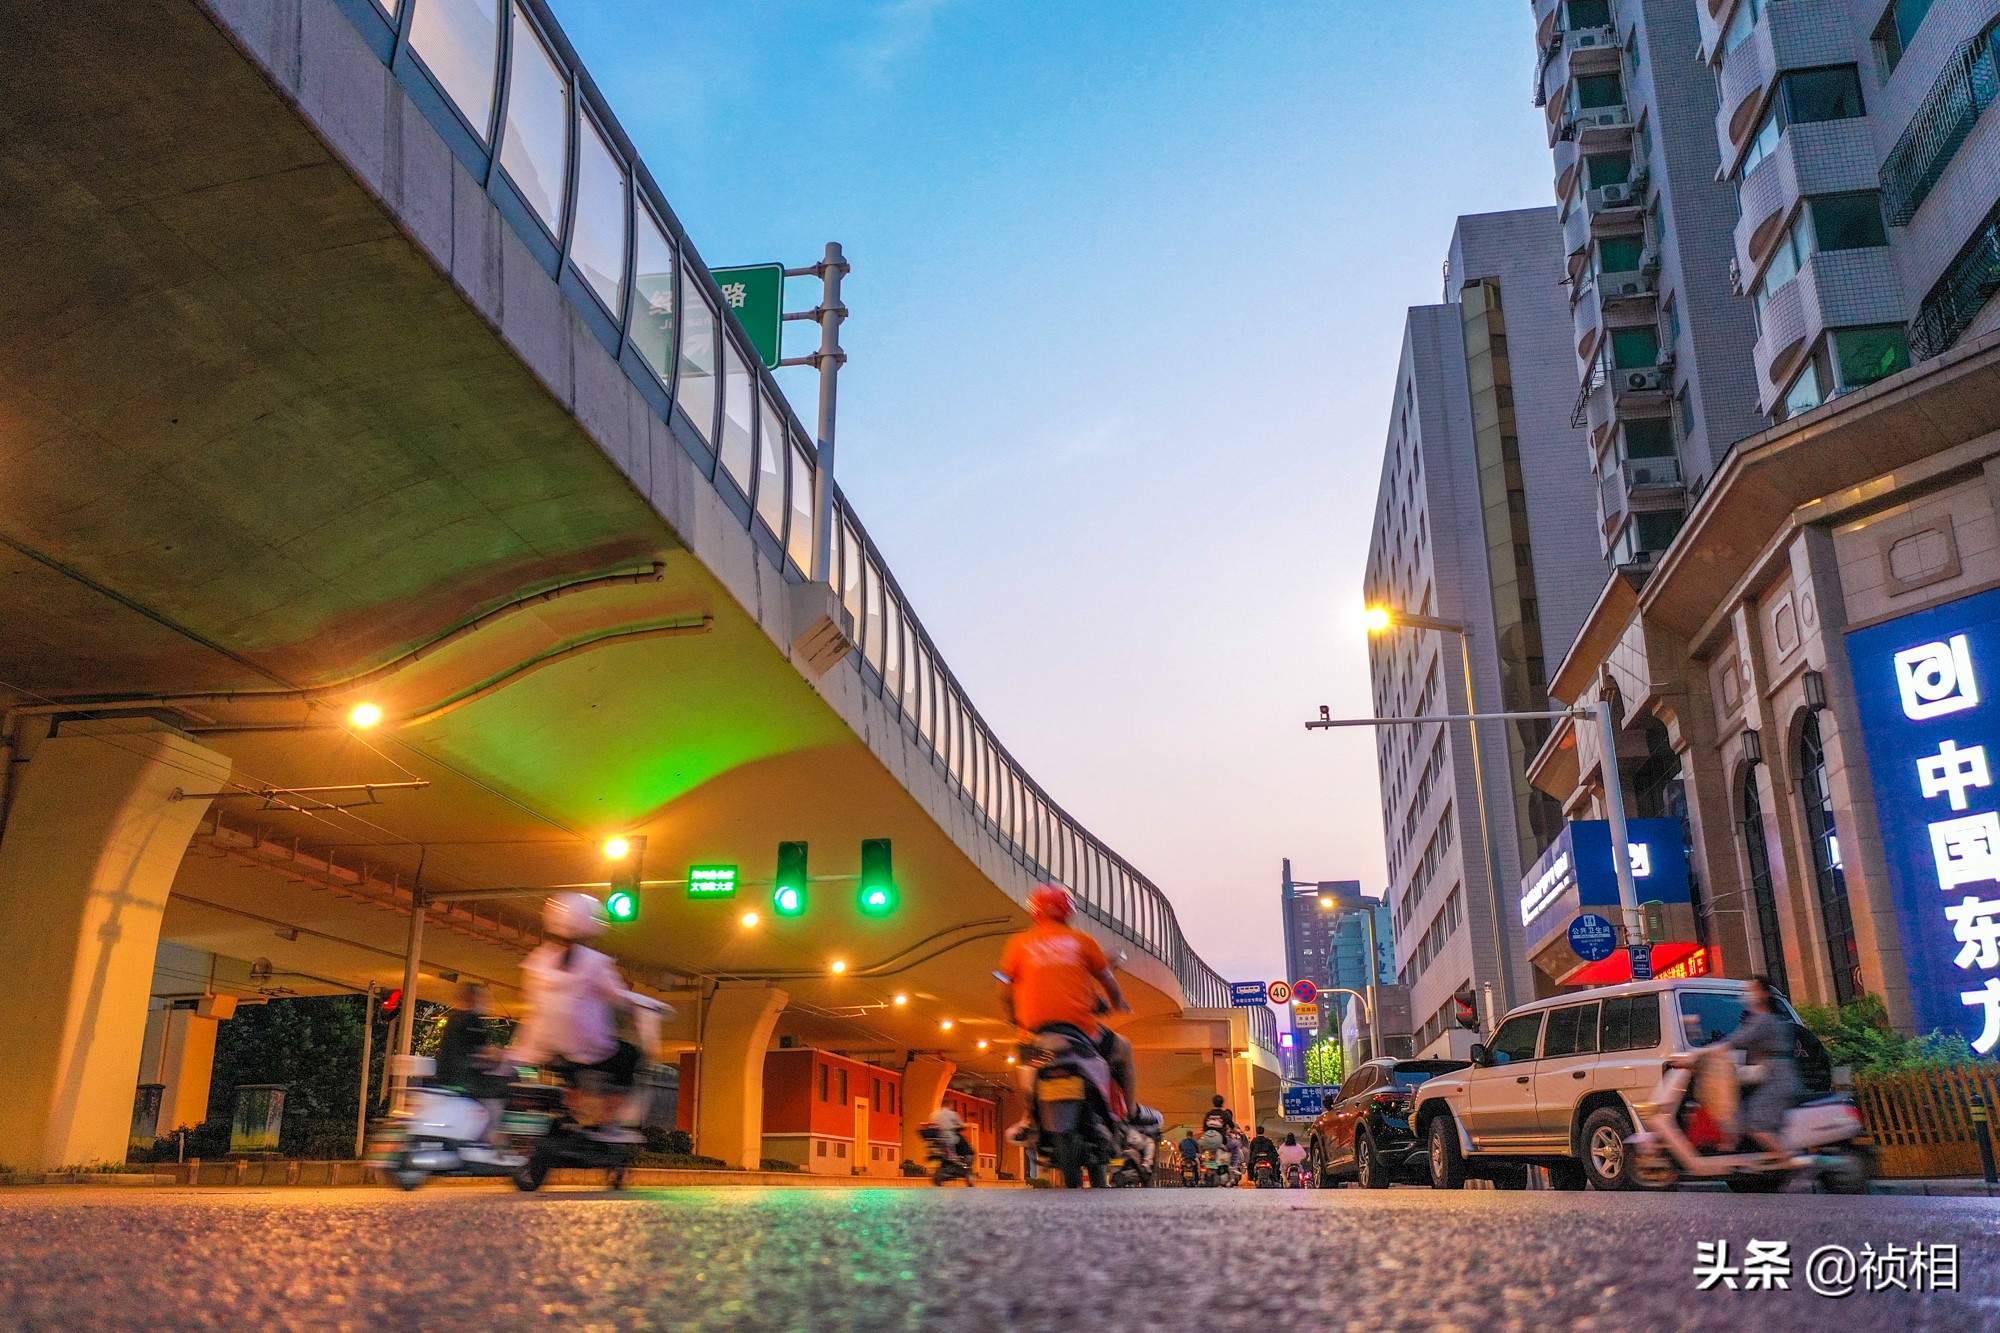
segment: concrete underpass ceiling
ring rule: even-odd
[[[647,889],[642,920],[612,942],[635,975],[777,976],[795,1000],[779,1031],[845,1049],[956,1048],[1005,1039],[989,974],[1019,909],[873,752],[293,109],[190,0],[86,0],[63,6],[0,0],[0,25],[23,58],[0,60],[0,198],[35,202],[0,213],[0,701],[7,705],[333,684],[385,666],[518,599],[575,581],[660,568],[660,576],[507,613],[365,688],[392,721],[365,734],[330,726],[360,694],[163,707],[159,715],[233,758],[236,783],[277,788],[426,780],[357,810],[295,812],[226,799],[184,863],[164,924],[168,939],[244,961],[267,957],[292,990],[398,983],[407,912],[393,901],[422,864],[432,890],[596,881],[603,835],[645,833],[648,877],[678,880],[691,862],[728,862],[767,882],[780,839],[809,840],[815,874],[854,874],[863,837],[892,837],[905,906],[890,922],[861,918],[850,881],[822,883],[800,922],[773,921],[761,885],[734,903],[689,903],[678,886]],[[442,994],[437,973],[511,977],[518,949],[435,924],[426,947],[427,993]],[[279,854],[371,873],[385,891],[321,884]],[[480,909],[495,922],[532,922],[532,899]],[[1171,1008],[1161,990],[1132,986],[1142,1014]]]

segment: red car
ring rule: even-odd
[[[1308,1163],[1323,1188],[1354,1178],[1365,1188],[1385,1188],[1399,1179],[1418,1180],[1426,1170],[1425,1146],[1413,1133],[1410,1120],[1414,1090],[1427,1080],[1469,1067],[1465,1061],[1382,1058],[1365,1062],[1341,1085],[1339,1097],[1309,1128]]]

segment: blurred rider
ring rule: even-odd
[[[941,1152],[963,1159],[971,1158],[970,1145],[966,1141],[962,1132],[964,1120],[950,1105],[941,1105],[927,1120],[927,1126]]]
[[[570,1106],[587,1132],[608,1141],[635,1142],[642,1138],[629,1128],[609,1126],[619,1099],[633,1089],[640,1056],[637,1046],[619,1039],[617,1021],[620,1013],[633,1014],[626,983],[612,957],[581,942],[601,935],[608,924],[600,901],[579,891],[554,894],[544,903],[544,941],[522,961],[523,988],[529,1011],[515,1038],[514,1057],[520,1063],[551,1065],[571,1082]]]
[[[1279,1153],[1276,1143],[1266,1133],[1265,1126],[1259,1125],[1256,1129],[1256,1136],[1249,1142],[1248,1155],[1249,1164],[1252,1172],[1260,1162],[1268,1162],[1275,1170],[1280,1164]]]
[[[1306,1148],[1296,1142],[1296,1133],[1288,1132],[1277,1151],[1283,1169],[1287,1172],[1296,1167],[1302,1168],[1308,1156]]]
[[[1098,1021],[1102,1011],[1130,1013],[1130,1006],[1101,947],[1091,936],[1068,925],[1076,909],[1069,891],[1052,882],[1033,889],[1027,902],[1034,924],[1007,942],[1000,963],[1002,1011],[1019,1027],[1033,1033],[1052,1024],[1068,1024],[1080,1030],[1097,1046],[1124,1098],[1126,1119],[1137,1122],[1143,1115],[1137,1096],[1135,1063],[1131,1043]]]
[[[1226,1135],[1236,1130],[1236,1123],[1232,1111],[1226,1107],[1224,1098],[1220,1094],[1213,1096],[1210,1110],[1204,1114],[1202,1125],[1205,1130],[1213,1129]]]

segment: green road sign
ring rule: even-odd
[[[687,896],[692,899],[731,898],[737,894],[739,876],[738,867],[734,865],[697,865],[690,867],[687,885]]]
[[[781,339],[784,287],[784,270],[782,264],[768,264],[710,270],[727,304],[742,325],[766,368],[776,367],[781,358]]]

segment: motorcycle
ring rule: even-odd
[[[1310,1187],[1310,1177],[1303,1163],[1287,1163],[1284,1168],[1284,1189],[1304,1189]]]
[[[1149,1109],[1141,1113],[1142,1123],[1126,1123],[1122,1128],[1123,1144],[1110,1175],[1109,1184],[1115,1188],[1147,1188],[1153,1183],[1155,1157],[1162,1120],[1158,1113]]]
[[[1030,1123],[1037,1156],[1059,1174],[1064,1188],[1081,1188],[1087,1178],[1094,1188],[1105,1188],[1107,1169],[1123,1145],[1124,1134],[1117,1127],[1123,1119],[1122,1097],[1116,1093],[1107,1061],[1082,1029],[1059,1022],[1041,1028],[1021,1047],[1020,1060],[1030,1068]]]
[[[1200,1184],[1204,1188],[1228,1188],[1238,1184],[1230,1154],[1226,1147],[1206,1146],[1202,1154]]]
[[[1280,1187],[1280,1177],[1277,1164],[1267,1159],[1261,1159],[1252,1166],[1251,1174],[1254,1187],[1260,1189],[1274,1189]]]
[[[1729,1059],[1728,1054],[1708,1050],[1670,1059],[1649,1100],[1656,1108],[1643,1131],[1628,1137],[1634,1181],[1646,1189],[1671,1189],[1683,1179],[1718,1179],[1737,1193],[1775,1193],[1796,1179],[1809,1179],[1835,1194],[1864,1194],[1875,1168],[1874,1150],[1858,1141],[1865,1130],[1862,1117],[1850,1098],[1837,1094],[1817,1098],[1787,1110],[1778,1137],[1789,1155],[1779,1160],[1747,1140],[1735,1150],[1723,1151],[1726,1132],[1720,1121],[1692,1095],[1698,1063],[1705,1059]],[[1740,1080],[1754,1083],[1755,1067],[1738,1072]]]
[[[947,1132],[935,1126],[926,1125],[919,1130],[928,1147],[928,1156],[934,1167],[932,1174],[933,1185],[940,1187],[953,1181],[962,1180],[970,1187],[974,1185],[974,1159],[969,1146],[962,1135],[952,1131],[947,1142]]]
[[[622,1126],[642,1123],[659,1075],[659,1065],[643,1062],[619,1115],[621,1126],[591,1128],[581,1125],[567,1108],[565,1087],[551,1071],[533,1071],[511,1084],[500,1124],[506,1147],[488,1142],[488,1105],[459,1091],[422,1082],[435,1075],[435,1063],[429,1056],[395,1056],[393,1070],[407,1080],[403,1104],[381,1124],[368,1158],[405,1191],[414,1190],[434,1176],[508,1177],[523,1191],[539,1190],[553,1168],[605,1169],[610,1187],[620,1190],[644,1143],[643,1136]],[[628,992],[635,1016],[637,1044],[642,1052],[657,1051],[662,1020],[673,1015],[673,1008],[649,997]]]
[[[1199,1182],[1199,1168],[1196,1161],[1183,1158],[1180,1165],[1181,1176],[1183,1186],[1190,1188],[1196,1187]]]

